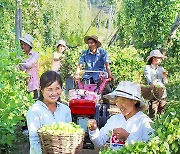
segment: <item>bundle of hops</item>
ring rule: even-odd
[[[82,149],[84,137],[84,130],[78,125],[77,125],[74,123],[73,122],[67,123],[60,122],[59,124],[52,123],[51,125],[46,125],[39,129],[38,132],[40,139],[42,147],[42,152],[46,154],[47,153],[76,153]]]
[[[150,100],[155,99],[156,100],[157,99],[161,99],[163,95],[165,88],[163,85],[154,84],[154,88],[152,90],[149,85],[141,85],[141,93],[144,99]]]
[[[84,132],[84,131],[80,126],[75,124],[76,123],[71,122],[67,123],[59,122],[58,124],[54,123],[53,123],[50,125],[45,125],[38,130],[39,133],[45,133],[53,135],[71,135],[76,133],[79,134],[83,134]]]

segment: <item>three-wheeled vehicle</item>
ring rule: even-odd
[[[73,122],[74,122],[79,125],[84,129],[86,133],[84,143],[84,148],[94,148],[94,147],[89,138],[88,134],[87,125],[87,121],[90,119],[95,119],[97,122],[98,128],[99,128],[103,127],[109,117],[108,108],[109,108],[109,104],[105,103],[103,103],[102,98],[102,94],[105,87],[107,83],[111,80],[106,77],[107,73],[103,71],[84,71],[87,72],[94,73],[99,73],[100,80],[97,84],[93,83],[92,84],[90,80],[85,80],[85,81],[78,79],[77,84],[75,84],[74,89],[69,90],[69,98],[70,96],[69,106],[71,110]]]

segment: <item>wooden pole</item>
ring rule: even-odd
[[[22,4],[22,0],[16,0],[16,7],[17,7],[16,11],[15,26],[16,38],[16,40],[17,42],[22,35],[22,9],[21,8]]]

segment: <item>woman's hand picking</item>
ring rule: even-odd
[[[89,121],[87,122],[89,130],[91,130],[92,131],[97,129],[97,123],[95,119],[89,119],[91,120],[87,120]]]
[[[130,133],[128,133],[125,129],[121,128],[117,128],[113,129],[113,134],[117,136],[116,137],[120,140],[126,140],[128,137]]]

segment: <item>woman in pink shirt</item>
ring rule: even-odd
[[[61,63],[62,62],[60,62],[64,55],[64,51],[67,49],[66,42],[65,41],[61,39],[61,41],[60,39],[56,45],[57,49],[57,50],[58,51],[53,53],[52,66],[52,70],[57,72],[61,71],[58,69],[60,69]]]
[[[27,34],[22,37],[19,38],[21,45],[22,50],[28,55],[28,57],[27,59],[23,59],[22,63],[20,63],[20,68],[21,70],[26,72],[29,76],[26,81],[27,81],[28,87],[28,91],[34,93],[34,98],[38,98],[38,95],[39,83],[40,85],[39,81],[37,69],[38,63],[39,55],[38,53],[33,51],[32,48],[33,48],[33,44],[32,43],[34,39],[30,34]]]

